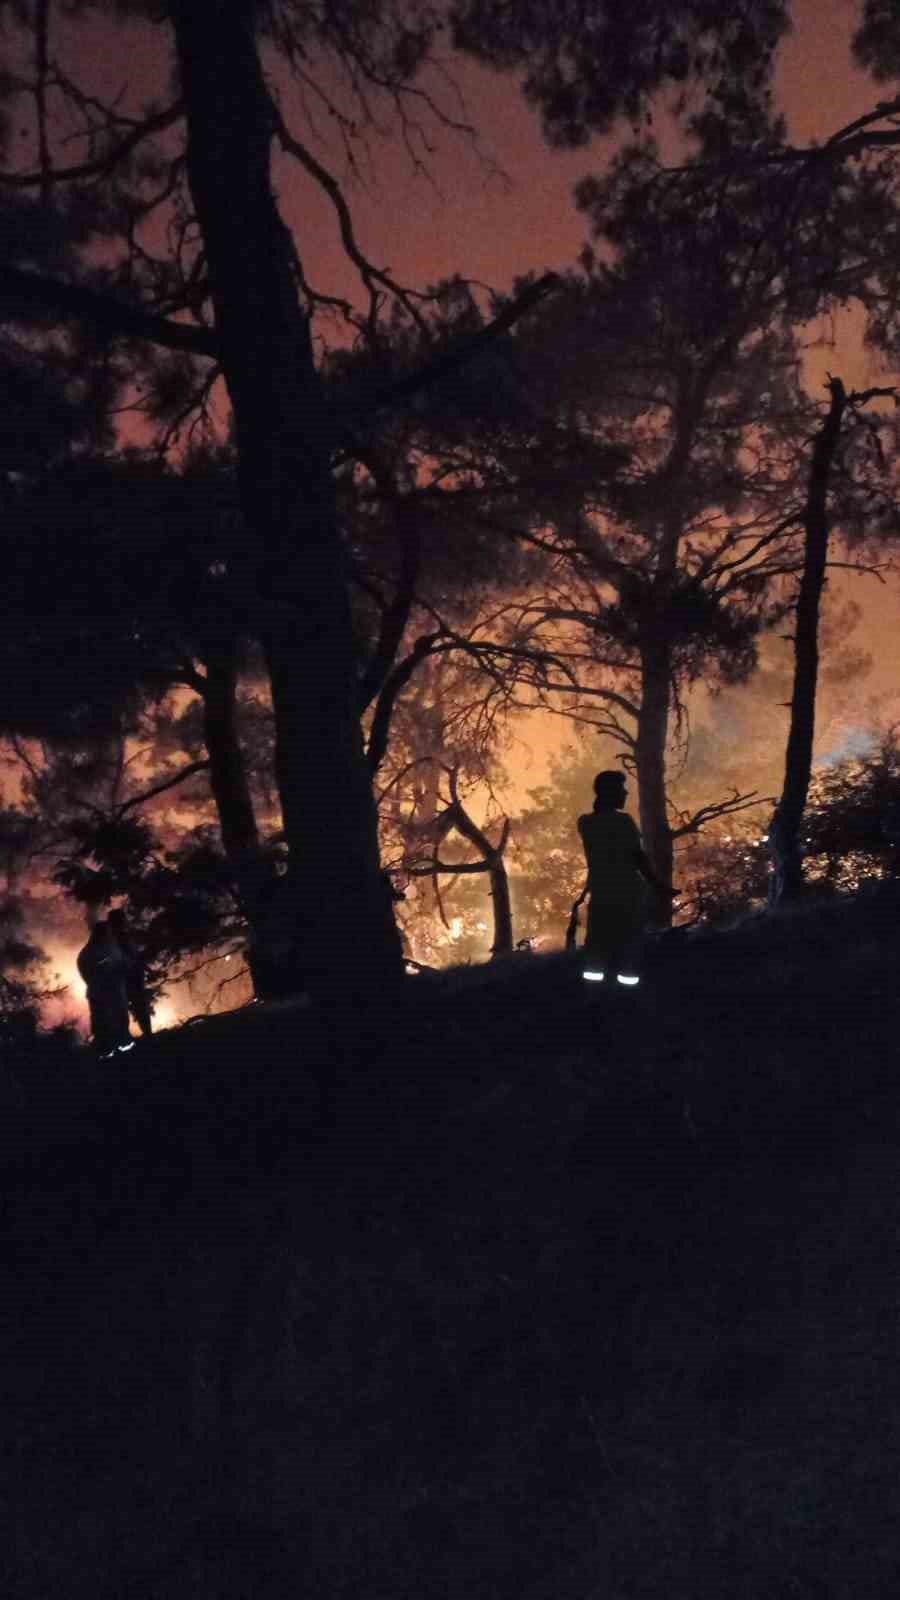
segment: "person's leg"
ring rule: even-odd
[[[103,1059],[114,1053],[116,1041],[112,1034],[110,1012],[103,992],[96,990],[88,996],[92,1039],[99,1058]]]
[[[601,982],[605,980],[605,969],[598,935],[596,915],[589,915],[585,939],[581,954],[581,969],[583,978],[588,981]]]
[[[145,986],[141,983],[134,983],[129,990],[129,1006],[142,1035],[146,1037],[152,1035],[152,1015],[149,998]]]
[[[592,896],[589,904],[585,942],[582,954],[582,974],[585,981],[599,983],[607,981],[610,975],[609,966],[610,944],[610,908]]]
[[[111,1039],[114,1046],[121,1054],[133,1048],[134,1041],[131,1037],[129,1027],[129,1014],[128,999],[124,982],[111,986],[107,1002],[109,1010]]]
[[[625,988],[636,987],[640,980],[639,947],[639,918],[636,908],[630,904],[601,903],[594,906],[593,915],[589,917],[588,931],[583,954],[583,977],[588,981],[618,984]]]
[[[616,949],[612,959],[616,980],[624,988],[635,988],[639,985],[641,977],[641,968],[640,931],[635,919],[623,920]]]

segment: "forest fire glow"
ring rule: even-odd
[[[47,967],[49,975],[48,992],[43,995],[40,1002],[41,1021],[45,1027],[72,1026],[84,1037],[89,1034],[89,1016],[85,985],[77,966],[78,947],[58,945],[46,947]],[[153,1001],[153,1023],[155,1032],[176,1026],[183,1020],[184,1011],[171,998],[165,996]]]
[[[10,567],[28,629],[14,637],[9,682],[39,682],[14,706],[9,780],[10,885],[50,870],[72,916],[121,905],[172,996],[158,1002],[158,1026],[250,997],[230,953],[247,948],[261,992],[284,984],[272,952],[308,943],[304,918],[338,963],[348,917],[382,959],[378,895],[348,880],[332,895],[323,840],[340,820],[335,859],[377,860],[346,847],[377,827],[401,934],[384,960],[428,967],[558,943],[584,868],[574,827],[598,767],[624,764],[655,879],[683,890],[676,916],[686,923],[765,895],[766,823],[783,783],[791,693],[807,669],[808,731],[801,813],[828,752],[887,727],[897,706],[898,644],[884,626],[895,597],[866,593],[860,636],[880,642],[873,663],[850,644],[857,584],[880,574],[897,528],[892,332],[868,316],[874,286],[894,281],[886,251],[899,208],[891,102],[872,107],[868,59],[834,6],[836,78],[856,104],[821,106],[796,66],[824,8],[796,3],[796,35],[757,40],[776,95],[754,104],[753,144],[778,160],[732,162],[711,185],[708,170],[746,134],[710,78],[715,53],[697,55],[699,121],[669,103],[667,135],[634,138],[623,115],[610,142],[588,96],[564,128],[548,83],[535,89],[556,154],[532,130],[507,153],[529,187],[540,172],[541,220],[555,270],[539,274],[524,189],[505,217],[518,227],[515,261],[503,226],[463,228],[481,202],[452,184],[436,219],[451,232],[426,263],[419,223],[357,195],[367,238],[412,268],[450,287],[420,301],[368,256],[341,199],[338,228],[323,227],[316,269],[287,309],[277,287],[307,258],[310,206],[334,207],[337,186],[305,153],[297,122],[307,90],[273,44],[271,63],[284,109],[251,139],[210,118],[204,159],[223,181],[191,192],[183,104],[144,126],[145,105],[193,61],[187,31],[147,25],[127,92],[113,82],[100,17],[63,29],[22,7],[8,44],[24,85],[50,60],[41,26],[72,67],[21,93],[19,142],[3,154],[8,181],[38,207],[57,193],[115,195],[91,248],[133,291],[140,329],[86,283],[76,306],[54,281],[55,252],[17,262],[10,351],[35,391],[35,449],[9,463]],[[285,593],[285,548],[273,554],[261,530],[306,513],[321,471],[334,486],[323,593],[350,582],[350,605],[321,612],[314,648],[301,604],[285,630],[262,596]],[[298,685],[348,681],[347,662],[358,664],[369,783]],[[483,69],[516,58],[518,35],[459,56],[458,67],[498,142],[520,102]],[[311,468],[292,509],[270,501],[277,473],[248,474],[242,443],[258,429]],[[808,874],[841,885],[884,870],[884,849],[837,857],[825,840]],[[44,1012],[86,1023],[74,952],[49,939],[65,991]],[[257,230],[217,205],[252,147]],[[371,352],[383,345],[402,382],[366,412]],[[461,151],[441,146],[458,121],[426,96],[439,138],[422,144],[451,177]],[[332,791],[355,797],[345,813],[309,793],[308,761],[332,760]],[[52,634],[55,659],[93,662],[76,698],[36,645]],[[396,65],[415,100],[433,41],[424,34]],[[338,452],[314,420],[348,406],[356,422]],[[281,874],[300,862],[310,904],[284,910]],[[312,576],[298,538],[286,589],[305,596]],[[96,315],[111,351],[126,341],[128,364],[96,363]],[[806,147],[825,138],[843,177],[837,187]],[[228,345],[229,369],[214,335],[219,316],[250,333]],[[637,96],[668,95],[663,52]],[[379,152],[391,192],[408,138]],[[58,390],[61,434],[47,429],[44,383]],[[854,161],[871,129],[870,166],[858,194]],[[611,116],[629,108],[628,84],[607,85]],[[815,531],[822,560],[812,601],[807,547]],[[48,314],[60,317],[59,351],[43,348]],[[238,50],[227,7],[216,49]],[[811,345],[829,328],[831,375]],[[835,238],[830,279],[814,237]],[[527,282],[497,298],[476,284]],[[279,365],[293,340],[307,366]],[[70,278],[86,264],[73,234]],[[808,672],[817,630],[824,669]],[[840,542],[841,573],[821,588]],[[829,476],[840,444],[841,498]],[[338,117],[351,146],[366,133]],[[103,569],[103,595],[83,574]],[[153,186],[162,160],[172,184]]]

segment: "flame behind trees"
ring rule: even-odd
[[[802,386],[800,325],[822,308],[855,297],[871,305],[874,283],[891,269],[897,214],[894,172],[803,175],[766,165],[783,152],[783,129],[755,112],[743,130],[744,148],[755,152],[753,165],[722,157],[735,126],[709,110],[692,123],[699,163],[672,173],[660,167],[653,142],[644,138],[624,151],[605,180],[584,181],[578,198],[603,249],[586,251],[582,276],[571,275],[524,332],[496,352],[489,393],[432,420],[431,446],[446,514],[493,531],[498,545],[519,538],[541,553],[545,563],[526,598],[511,601],[503,621],[529,665],[518,674],[518,701],[560,710],[615,741],[637,777],[643,838],[659,878],[671,882],[673,840],[752,799],[740,793],[677,819],[671,813],[665,763],[680,730],[684,695],[695,682],[744,682],[755,666],[757,636],[788,614],[793,576],[800,570],[809,442],[819,414]],[[848,529],[873,506],[871,486],[846,481],[841,516]]]
[[[343,191],[327,165],[298,131],[293,114],[312,98],[328,113],[345,154],[353,161],[386,104],[415,161],[428,141],[421,122],[436,106],[415,80],[446,28],[457,46],[514,66],[500,8],[465,1],[422,8],[399,4],[306,6],[286,0],[172,0],[161,6],[98,3],[70,14],[64,35],[53,4],[17,5],[10,16],[20,67],[5,89],[30,110],[30,139],[6,146],[3,191],[32,201],[51,228],[68,209],[88,217],[74,278],[42,269],[15,239],[0,272],[0,293],[25,323],[56,315],[92,323],[109,349],[147,340],[170,353],[168,379],[140,401],[153,424],[164,401],[171,438],[201,415],[220,373],[232,407],[245,540],[235,559],[267,663],[273,701],[277,779],[289,851],[293,932],[299,969],[314,989],[347,986],[341,946],[351,926],[368,953],[358,981],[382,984],[400,971],[400,953],[385,917],[372,799],[359,731],[352,634],[331,474],[333,426],[324,406],[310,327],[316,310],[339,311],[362,335],[375,339],[385,298],[416,320],[420,299],[361,250]],[[641,105],[659,81],[709,77],[720,84],[763,79],[784,8],[743,4],[723,23],[702,0],[669,0],[648,18],[615,6],[601,11],[590,109],[594,124]],[[161,67],[155,103],[137,107],[85,90],[63,52],[92,14],[152,21]],[[326,198],[363,290],[363,309],[312,287],[308,240],[288,233],[272,189],[271,158],[274,145]],[[529,17],[528,37],[560,37],[555,6],[537,6]],[[274,52],[291,104],[274,96],[261,51]],[[311,754],[318,781],[308,782]]]
[[[85,93],[50,48],[53,5],[15,8],[28,66],[10,88],[31,107],[33,136],[5,166],[3,194],[24,200],[49,230],[81,217],[69,278],[14,231],[0,290],[22,325],[45,327],[55,316],[95,327],[103,350],[167,350],[164,371],[150,363],[146,415],[167,443],[198,419],[221,372],[233,407],[242,538],[230,559],[264,652],[272,689],[278,784],[290,856],[291,912],[300,967],[323,992],[346,975],[340,947],[349,927],[376,958],[368,971],[375,984],[399,971],[399,952],[385,916],[369,778],[358,723],[362,697],[332,468],[345,437],[325,398],[311,330],[317,313],[340,311],[377,356],[385,302],[422,330],[424,300],[363,255],[342,190],[290,120],[305,93],[320,96],[349,155],[371,126],[371,95],[392,106],[400,130],[416,149],[427,101],[414,78],[446,21],[458,45],[506,67],[533,56],[529,87],[555,139],[576,144],[623,109],[636,113],[658,81],[708,80],[713,93],[693,128],[708,149],[732,159],[726,182],[648,172],[646,145],[619,167],[610,186],[581,192],[618,260],[611,270],[589,267],[584,304],[595,304],[591,422],[565,431],[557,412],[539,433],[491,441],[488,516],[504,501],[527,538],[554,562],[564,554],[575,577],[557,585],[541,618],[520,611],[512,631],[525,682],[543,700],[572,691],[571,676],[547,676],[568,641],[535,637],[537,628],[589,618],[592,667],[632,675],[640,693],[628,695],[600,680],[576,688],[602,702],[639,769],[647,843],[662,877],[671,842],[665,791],[665,746],[682,646],[687,681],[706,661],[726,675],[750,665],[762,577],[777,577],[776,518],[758,467],[752,488],[766,511],[745,517],[747,460],[760,438],[735,435],[724,376],[767,344],[758,330],[777,324],[765,354],[791,363],[781,326],[839,295],[861,293],[885,208],[878,178],[866,183],[865,231],[853,221],[861,180],[796,185],[764,113],[766,68],[785,16],[777,1],[720,8],[694,0],[648,8],[597,7],[591,29],[572,28],[573,10],[548,1],[514,9],[473,1],[445,7],[260,5],[176,0],[152,11],[161,60],[177,68],[178,88],[150,108],[119,105]],[[363,310],[310,288],[307,241],[287,232],[271,186],[273,147],[326,196],[363,290]],[[650,407],[675,419],[667,453],[631,394],[617,419],[597,370],[622,330],[608,324],[631,296],[637,339],[662,330],[685,357],[673,387],[656,389]],[[523,454],[565,433],[569,458],[619,454],[622,471],[577,479],[561,517],[561,479],[524,512]],[[387,607],[377,695],[388,686],[400,612]],[[260,50],[274,51],[293,100],[275,99]],[[673,266],[667,312],[648,275],[664,259]],[[556,615],[576,584],[589,593],[576,618]],[[762,187],[735,153],[746,148],[768,167]],[[702,427],[719,429],[718,453],[695,449]],[[679,248],[691,230],[706,241],[701,258]],[[627,240],[642,217],[651,225],[642,245]],[[865,232],[869,254],[847,257]],[[91,9],[146,14],[146,8],[117,6]],[[728,526],[712,527],[703,512],[711,508]],[[355,114],[331,97],[336,82]]]

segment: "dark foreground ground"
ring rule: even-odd
[[[330,1600],[871,1600],[900,1594],[900,1087],[900,898],[889,892],[791,917],[760,920],[717,938],[666,941],[638,992],[597,993],[564,958],[528,958],[446,980],[415,979],[394,1009],[364,1018],[318,1019],[311,1012],[253,1010],[162,1036],[101,1076],[82,1063],[64,1081],[38,1076],[4,1112],[0,1308],[0,1595],[16,1600],[326,1597]]]

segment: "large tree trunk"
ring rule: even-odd
[[[800,833],[812,769],[818,666],[818,627],[828,548],[827,492],[829,480],[848,398],[840,379],[830,379],[831,406],[815,441],[811,463],[805,518],[804,565],[798,594],[795,625],[795,667],[783,789],[769,829],[769,847],[772,866],[768,898],[772,907],[801,898],[804,884]]]
[[[274,868],[261,857],[258,831],[236,720],[237,644],[234,638],[206,639],[203,649],[206,672],[202,695],[204,740],[208,754],[210,786],[218,817],[223,850],[233,875],[238,902],[248,925],[247,963],[257,999],[272,998],[265,948],[265,909],[274,885]]]
[[[276,772],[289,851],[290,914],[298,955],[298,986],[323,994],[382,985],[402,973],[402,950],[379,866],[376,818],[359,725],[353,635],[330,469],[330,432],[305,316],[298,302],[291,240],[275,205],[270,178],[271,112],[256,47],[253,0],[175,0],[172,15],[187,118],[189,182],[203,236],[225,379],[233,406],[241,503],[253,539],[241,580],[246,583],[270,670],[276,735]]]
[[[209,758],[210,785],[218,816],[224,852],[229,862],[237,864],[255,856],[259,845],[258,831],[236,721],[237,653],[235,642],[229,639],[204,642],[203,653],[206,672],[202,699],[204,740]]]
[[[666,782],[666,760],[671,682],[671,663],[668,643],[651,619],[642,630],[641,647],[641,692],[635,753],[635,761],[639,798],[640,822],[643,846],[655,874],[665,884],[672,884],[674,865],[673,839],[668,820]],[[659,904],[657,915],[660,921],[671,921],[671,903],[666,901]]]

